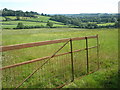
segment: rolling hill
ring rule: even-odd
[[[46,16],[36,15],[36,19],[35,17],[20,17],[20,20],[16,20],[16,16],[5,16],[10,20],[5,21],[5,17],[1,17],[1,22],[0,23],[2,24],[2,28],[5,29],[9,29],[16,28],[17,24],[21,22],[22,23],[24,24],[22,25],[29,26],[40,26],[45,27],[48,21],[53,23],[53,27],[68,27],[68,25],[64,25],[64,23],[59,22],[51,20],[49,19],[52,17]]]

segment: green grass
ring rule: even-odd
[[[117,88],[118,86],[118,78],[119,80],[118,75],[117,66],[113,66],[115,67],[107,69],[102,69],[94,73],[84,77],[83,76],[80,80],[79,78],[73,82],[69,84],[62,88]]]
[[[22,23],[24,24],[22,25],[29,26],[37,26],[38,24],[38,26],[42,25],[45,26],[46,24],[47,23],[39,22],[35,22],[23,21],[7,21],[5,22],[1,22],[2,24],[2,28],[9,28],[7,27],[12,28],[14,28],[18,25],[17,24],[21,22]]]
[[[2,28],[8,28],[9,29],[16,28],[17,25],[2,25],[1,24]]]
[[[23,23],[23,25],[28,26],[42,26],[40,25],[46,26],[47,23],[43,22],[36,22],[22,21],[8,21],[4,22],[0,22],[2,24],[2,28],[8,28],[13,29],[11,28],[16,28],[16,27],[19,22]],[[62,25],[58,23],[57,23],[52,26],[54,27],[69,27],[66,25]],[[53,22],[55,23],[54,20]]]
[[[7,45],[20,44],[24,43],[37,42],[42,41],[59,39],[66,38],[80,37],[94,35],[98,34],[99,35],[100,49],[100,71],[99,71],[94,74],[92,74],[84,79],[85,85],[82,84],[82,81],[76,81],[72,84],[69,86],[65,86],[68,88],[76,87],[80,87],[84,88],[86,84],[88,89],[90,87],[96,88],[103,87],[101,88],[108,87],[116,87],[116,79],[112,79],[117,72],[117,68],[118,60],[117,62],[118,52],[118,30],[116,29],[86,29],[66,28],[42,28],[40,29],[28,29],[8,30],[3,29],[2,34],[3,34],[2,39],[3,39],[2,43],[4,46]],[[21,87],[32,87],[36,88],[45,87],[55,87],[60,85],[71,80],[71,74],[70,69],[71,71],[70,60],[70,54],[67,55],[54,58],[45,65],[43,69],[38,71],[35,75],[26,82]],[[63,45],[65,43],[59,43],[61,44],[56,44],[37,47],[28,48],[19,50],[15,50],[6,52],[3,53],[3,57],[4,61],[2,62],[4,66],[13,64],[38,58],[51,55]],[[3,86],[6,87],[14,87],[16,86],[31,73],[39,66],[43,63],[45,62],[43,61],[39,61],[41,62],[38,62],[10,69],[8,69],[3,72],[4,77],[3,80]],[[74,53],[75,63],[75,77],[77,78],[85,74],[86,72],[85,67],[86,59],[85,54],[86,56],[86,51],[82,52]],[[90,64],[91,70],[93,70],[97,68],[96,63],[96,49],[92,49],[94,50],[90,50],[90,62],[95,64]],[[84,48],[85,48],[85,41],[74,41],[73,44],[73,50]],[[71,50],[69,48],[69,44],[62,49],[59,53],[67,52]],[[92,46],[96,44],[94,39],[90,39],[89,42],[89,46]],[[110,84],[109,85],[105,87],[106,84]],[[95,79],[92,77],[96,76],[96,78]],[[103,83],[104,81],[107,82]],[[111,84],[108,82],[113,83]]]
[[[15,20],[16,18],[16,16],[7,16],[5,17],[12,19],[10,20]]]
[[[43,16],[37,15],[38,18],[30,18],[29,20],[41,21],[45,22],[49,21],[50,17],[46,16]]]
[[[99,26],[103,26],[114,25],[116,23],[106,23],[102,24],[96,24]]]
[[[0,20],[5,20],[5,18],[1,16],[0,15]]]

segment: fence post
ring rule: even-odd
[[[74,71],[73,58],[73,52],[72,43],[72,39],[70,37],[70,43],[71,55],[71,62],[72,74],[72,78],[71,82],[75,81],[74,80]]]
[[[87,75],[89,72],[89,62],[88,49],[88,39],[89,38],[85,37],[86,41],[86,52],[87,64]]]
[[[99,56],[99,43],[98,34],[96,35],[97,37],[97,52],[98,64],[98,70],[100,67]]]

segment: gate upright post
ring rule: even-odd
[[[87,64],[87,75],[89,72],[89,62],[88,49],[88,39],[89,38],[85,37],[86,41],[86,52]]]
[[[72,43],[72,39],[70,37],[70,42],[71,54],[71,62],[72,74],[72,78],[71,82],[75,81],[74,80],[74,71],[73,58],[73,52]]]

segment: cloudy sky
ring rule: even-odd
[[[118,11],[118,4],[119,0],[0,0],[0,7],[1,9],[6,8],[16,10],[31,11],[35,11],[39,13],[54,14],[71,14],[88,13],[117,13]]]

